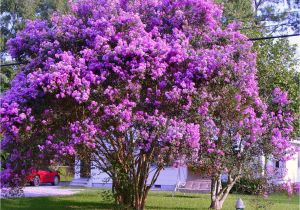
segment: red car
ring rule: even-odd
[[[28,182],[33,186],[38,186],[42,183],[50,183],[53,185],[58,185],[60,181],[60,179],[59,172],[46,168],[45,169],[41,169],[37,170],[38,169],[33,169],[32,168],[31,173],[27,178]]]

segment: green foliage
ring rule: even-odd
[[[279,87],[283,90],[287,91],[292,102],[290,107],[295,114],[299,116],[300,99],[299,96],[299,88],[300,72],[296,70],[300,64],[299,60],[297,60],[295,56],[296,52],[296,46],[289,43],[288,39],[285,38],[281,39],[276,39],[262,40],[253,42],[253,49],[257,54],[257,66],[258,72],[257,74],[261,97],[270,105],[272,92],[275,87]],[[253,10],[253,5],[255,4],[255,0],[218,0],[219,3],[223,3],[224,8],[225,24],[234,20],[242,21],[243,25],[241,29],[242,32],[249,37],[261,37],[269,35],[271,34],[270,28],[266,28],[262,17],[257,16],[257,12],[260,11],[263,15],[263,17],[269,17],[270,21],[275,9],[271,9],[265,5],[268,1],[271,6],[274,2],[272,0],[260,1]],[[294,136],[299,136],[300,132],[299,120],[294,120]],[[271,24],[273,25],[280,24],[281,19],[275,20],[275,16],[272,20],[276,22]],[[288,2],[290,6],[296,6],[292,2]],[[286,15],[283,13],[279,15]]]
[[[249,23],[249,20],[252,20],[254,15],[253,13],[252,4],[251,0],[216,0],[216,4],[217,3],[223,4],[224,8],[223,15],[225,18],[224,22],[232,22],[232,20],[237,20],[241,21],[246,20],[243,22],[248,23]]]
[[[7,52],[6,45],[7,40],[15,36],[18,31],[23,28],[27,19],[33,20],[38,18],[43,19],[49,19],[51,14],[54,12],[66,13],[68,11],[68,7],[67,0],[1,0],[0,9],[1,7],[1,12],[0,21],[1,25],[0,48],[0,54],[1,64],[7,63],[8,54]],[[10,82],[14,77],[19,66],[5,66],[0,69],[0,93],[1,93],[10,87]]]
[[[16,72],[17,67],[14,68],[13,66],[3,66],[5,67],[1,67],[0,76],[0,93],[4,92],[4,91],[10,87],[10,82],[17,72],[17,70]]]
[[[287,39],[280,39],[276,41],[269,41],[267,40],[255,43],[254,48],[257,53],[257,64],[259,68],[258,75],[261,95],[268,101],[270,95],[273,88],[278,86],[287,91],[289,91],[289,96],[293,99],[294,107],[295,109],[299,103],[299,99],[297,98],[297,94],[299,78],[299,72],[296,71],[297,61],[294,57],[295,53],[295,46],[291,46]]]
[[[298,34],[300,30],[300,22],[298,21],[300,17],[300,13],[297,11],[300,7],[299,0],[275,0],[277,1],[271,0],[217,0],[218,3],[224,3],[224,19],[225,23],[231,22],[233,20],[237,20],[243,22],[243,28],[247,27],[246,28],[251,31],[256,30],[262,30],[267,33],[271,34],[271,33],[293,31]],[[282,6],[278,6],[279,3]]]
[[[299,64],[299,60],[295,60],[295,52],[296,54],[295,46],[289,44],[289,41],[286,39],[280,39],[275,41],[269,40],[260,41],[255,43],[254,48],[257,52],[258,80],[260,89],[260,93],[263,98],[270,104],[270,98],[272,90],[276,87],[279,87],[283,90],[288,91],[291,102],[290,107],[295,114],[299,116],[300,112],[299,111],[300,104],[299,93],[299,86],[300,72],[296,70]],[[299,121],[295,119],[294,124],[294,128],[295,132],[294,135],[299,135]]]
[[[54,167],[54,171],[55,170],[59,171],[60,177],[60,181],[65,182],[72,181],[72,180],[74,176],[73,168],[71,167],[61,166],[57,166],[59,167]]]
[[[0,8],[2,13],[0,18],[1,26],[1,33],[2,35],[0,45],[1,53],[1,57],[6,51],[6,43],[8,39],[14,37],[17,31],[23,28],[25,23],[26,19],[31,19],[31,20],[39,18],[42,19],[48,19],[53,12],[56,11],[63,13],[68,12],[67,0],[1,0],[1,4]]]
[[[257,178],[258,179],[252,178],[247,178],[243,177],[238,181],[237,182],[234,186],[231,191],[231,193],[242,194],[255,195],[259,194],[264,184],[264,180]]]

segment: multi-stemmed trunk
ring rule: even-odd
[[[213,209],[218,210],[222,209],[223,204],[227,197],[230,191],[236,182],[239,177],[238,176],[233,178],[229,175],[227,184],[222,188],[222,184],[221,181],[220,176],[216,176],[212,177],[211,182],[212,180],[211,189],[211,202],[210,209]]]
[[[146,199],[149,191],[155,182],[162,168],[157,168],[156,171],[151,179],[150,183],[147,183],[150,168],[150,164],[143,161],[145,165],[145,168],[141,168],[135,172],[135,174],[130,173],[126,174],[121,174],[121,176],[116,175],[113,179],[113,186],[112,188],[116,203],[124,209],[128,209],[143,210],[145,207]]]
[[[213,177],[211,180],[211,203],[210,208],[212,209],[216,209],[218,210],[222,208],[223,203],[220,199],[219,195],[218,195],[220,191],[222,188],[221,181],[219,177]]]
[[[113,182],[112,191],[116,204],[120,205],[124,209],[144,210],[146,199],[149,191],[154,184],[163,168],[163,164],[159,161],[153,160],[157,158],[154,154],[156,145],[152,144],[149,150],[146,151],[142,150],[137,150],[131,133],[126,139],[122,138],[114,138],[113,140],[107,139],[98,139],[97,141],[99,150],[94,153],[94,165],[102,171],[108,174]],[[156,163],[156,168],[151,168],[151,164]],[[153,175],[149,178],[150,170],[153,171]],[[109,148],[108,145],[112,145]]]

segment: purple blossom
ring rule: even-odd
[[[279,88],[275,88],[273,91],[273,102],[281,106],[287,105],[289,102],[288,97],[288,93],[284,91],[283,91]]]

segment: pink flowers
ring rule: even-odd
[[[273,91],[273,102],[281,106],[287,105],[289,102],[288,97],[288,93],[284,91],[283,91],[279,88],[275,88]]]

